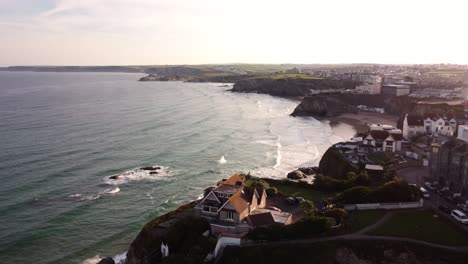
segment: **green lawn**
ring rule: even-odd
[[[271,75],[264,75],[251,78],[252,79],[295,79],[314,80],[321,80],[326,78],[315,77],[304,74],[273,74]]]
[[[299,186],[288,185],[276,184],[271,184],[271,186],[276,187],[280,193],[281,193],[288,196],[298,197],[302,197],[307,200],[316,201],[328,198],[328,197],[332,197],[336,194],[334,193],[327,193],[314,190],[310,188],[306,188]]]
[[[449,221],[442,216],[436,217],[432,217],[435,213],[430,210],[413,210],[409,211],[403,211],[397,212],[387,220],[380,226],[368,232],[369,235],[383,235],[405,237],[441,244],[453,246],[468,246],[468,234],[456,224]]]
[[[346,220],[344,226],[346,233],[353,233],[358,231],[366,227],[375,223],[381,219],[387,212],[388,211],[382,210],[364,210],[362,211],[353,211],[349,212],[349,216]]]
[[[290,181],[276,180],[271,179],[267,179],[262,181],[267,181],[270,187],[275,187],[278,191],[285,196],[302,197],[305,199],[313,201],[317,201],[331,197],[335,197],[336,193],[330,192],[323,192],[312,189],[310,186],[304,186],[299,183]],[[261,179],[249,179],[245,181],[245,186],[251,186],[256,181],[261,181]]]

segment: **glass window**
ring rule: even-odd
[[[228,211],[227,214],[227,219],[232,220],[234,219],[234,212],[230,211]]]

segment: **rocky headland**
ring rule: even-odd
[[[286,74],[284,75],[277,75],[244,79],[235,83],[232,92],[253,93],[269,94],[274,96],[287,97],[301,97],[313,94],[313,91],[323,90],[354,89],[358,83],[353,81],[327,79],[310,77],[305,75],[295,76],[290,76]]]

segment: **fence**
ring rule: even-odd
[[[415,208],[419,208],[423,207],[423,199],[419,199],[421,200],[418,202],[412,202],[390,203],[378,203],[356,204],[350,204],[344,205],[344,209],[348,211],[359,210],[368,210],[385,209],[389,210],[394,209],[404,209]]]

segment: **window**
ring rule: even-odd
[[[226,218],[230,220],[233,220],[234,218],[234,212],[230,211],[227,211],[227,215]]]
[[[203,211],[208,212],[210,212],[210,207],[206,206],[203,206]]]
[[[386,147],[386,151],[388,152],[392,152],[393,151],[393,147]]]
[[[210,207],[210,212],[213,213],[217,213],[217,211],[218,211],[216,207]]]

